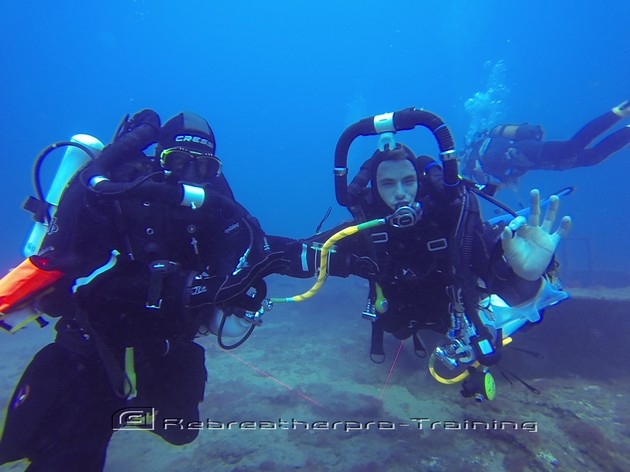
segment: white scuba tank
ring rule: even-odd
[[[244,319],[232,314],[227,314],[221,335],[227,337],[240,337],[246,334],[251,327],[251,323],[249,323]],[[222,319],[224,315],[224,311],[218,307],[214,312],[212,316],[208,327],[213,335],[218,335]]]
[[[90,156],[78,147],[68,145],[46,196],[46,202],[50,205],[49,212],[52,220],[53,219],[58,205],[65,188],[76,172],[90,160]],[[36,222],[24,247],[23,252],[24,256],[29,257],[38,253],[42,242],[49,229],[47,222]],[[70,141],[82,144],[88,147],[97,155],[104,147],[103,143],[96,138],[85,134],[78,134],[73,136]]]

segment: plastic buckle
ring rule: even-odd
[[[158,260],[151,263],[149,268],[150,272],[150,276],[149,285],[147,293],[147,299],[145,304],[145,308],[158,310],[161,308],[162,300],[162,293],[163,283],[168,274],[175,272],[179,268],[179,264],[175,262],[166,260]]]

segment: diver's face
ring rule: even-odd
[[[382,161],[377,169],[376,175],[377,187],[378,192],[381,198],[391,209],[395,209],[402,205],[409,204],[415,201],[416,196],[418,189],[417,174],[415,168],[409,160]]]

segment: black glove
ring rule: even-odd
[[[128,122],[128,131],[132,131],[137,128],[143,125],[146,125],[152,128],[157,134],[161,128],[161,121],[159,116],[154,110],[148,109],[144,109],[134,114]]]
[[[152,144],[157,142],[160,129],[160,118],[156,112],[148,108],[137,113],[130,119],[125,118],[119,127],[112,143],[105,147],[97,159],[93,160],[82,172],[81,179],[85,185],[95,190],[90,183],[92,178],[96,176],[111,176],[113,170],[117,168],[123,163],[135,157],[144,158],[143,151]],[[118,193],[120,189],[109,189],[109,193]]]
[[[122,124],[117,133],[112,144],[116,147],[118,152],[126,153],[133,152],[142,151],[152,144],[157,142],[161,126],[160,116],[153,110],[147,108],[136,113]]]

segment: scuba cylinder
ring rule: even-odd
[[[58,205],[67,186],[80,169],[103,149],[103,144],[97,139],[89,135],[79,134],[73,136],[70,141],[57,142],[47,147],[36,159],[33,172],[34,184],[37,197],[30,197],[24,205],[25,209],[34,213],[35,224],[23,249],[26,258],[22,263],[0,279],[0,327],[13,334],[31,321],[37,321],[41,327],[48,324],[29,300],[63,275],[59,270],[46,270],[47,260],[37,255],[45,235],[56,230],[54,216]],[[62,147],[67,148],[54,176],[46,197],[43,192],[40,177],[41,165],[51,152]]]
[[[35,224],[23,249],[24,256],[28,257],[37,254],[44,237],[47,232],[55,231],[54,216],[58,204],[65,189],[69,182],[79,169],[92,159],[94,159],[104,146],[97,138],[84,134],[77,134],[72,137],[70,141],[66,142],[55,143],[44,150],[37,158],[34,171],[34,181],[37,194],[37,199],[30,197],[25,204],[24,208],[34,213]],[[42,191],[39,173],[43,160],[54,150],[64,146],[68,146],[45,198]]]
[[[241,346],[251,335],[256,327],[262,323],[262,320],[256,318],[256,314],[239,309],[217,308],[214,307],[208,323],[205,327],[208,331],[217,337],[217,341],[220,347],[225,350],[231,350]],[[226,344],[224,338],[239,338],[231,344]]]
[[[492,138],[498,137],[508,139],[513,141],[528,140],[542,140],[543,136],[543,128],[539,125],[533,125],[526,123],[520,124],[508,124],[500,125],[491,130],[488,136]]]
[[[247,332],[252,325],[245,320],[244,316],[239,317],[234,313],[227,313],[220,308],[215,308],[208,327],[211,333],[215,335],[220,335],[230,337],[241,337]]]

